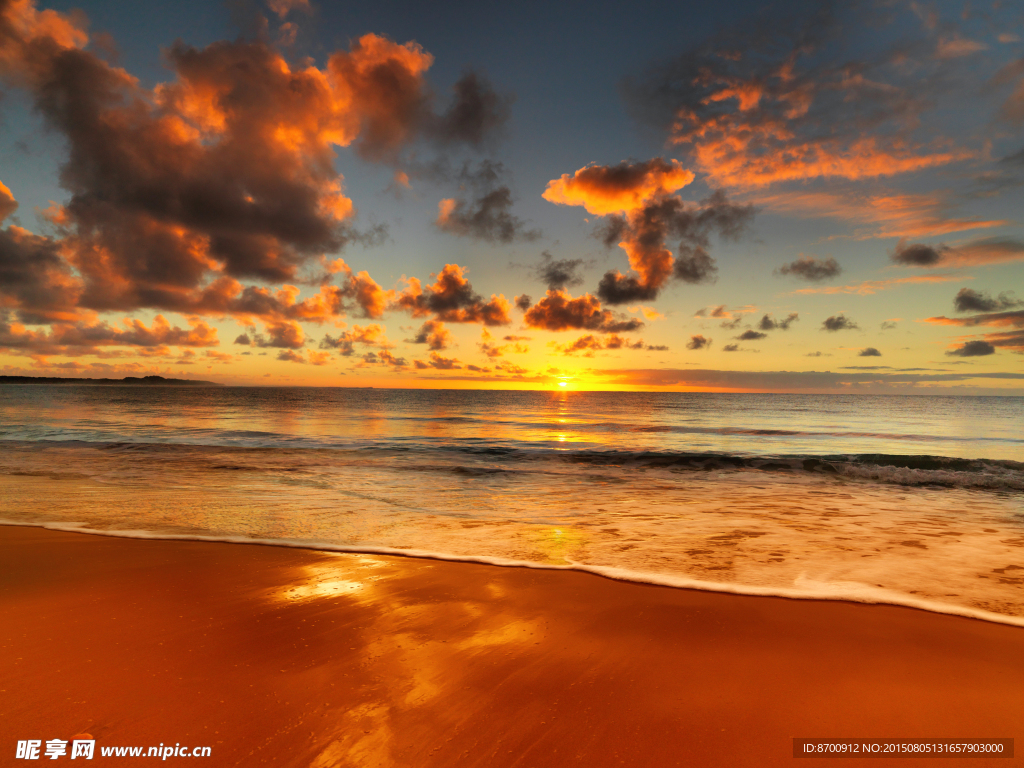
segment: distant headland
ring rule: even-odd
[[[121,379],[101,378],[75,378],[53,377],[15,376],[2,375],[0,379],[0,384],[70,384],[99,385],[151,385],[174,386],[224,386],[218,383],[200,380],[175,379],[154,375],[142,377],[125,377]]]

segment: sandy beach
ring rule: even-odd
[[[0,718],[4,724],[3,764],[11,764],[17,740],[69,738],[87,732],[96,738],[96,759],[111,764],[135,762],[131,758],[100,757],[100,746],[211,746],[203,765],[286,765],[286,766],[743,766],[790,764],[794,737],[1018,737],[1024,711],[1024,630],[893,606],[758,598],[622,583],[586,574],[246,545],[130,540],[32,528],[0,527]],[[982,764],[982,759],[955,759],[957,765]]]

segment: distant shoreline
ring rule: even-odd
[[[125,377],[121,379],[100,378],[96,379],[92,378],[41,377],[23,376],[5,376],[0,376],[0,384],[76,384],[109,385],[151,386],[155,385],[169,386],[211,386],[220,387],[225,385],[214,382],[202,380],[172,379],[154,375],[143,377]]]

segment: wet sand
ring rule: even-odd
[[[729,595],[624,583],[585,574],[378,556],[347,555],[248,545],[118,539],[29,528],[0,527],[0,764],[13,764],[17,739],[67,739],[83,731],[96,737],[99,764],[134,764],[131,758],[100,758],[100,746],[210,745],[202,765],[359,766],[762,766],[792,763],[792,737],[1013,737],[1024,750],[1024,629],[898,607]],[[1015,765],[1017,759],[951,759],[938,765]],[[874,760],[869,765],[914,765],[919,759]],[[795,766],[835,764],[835,759],[806,759]]]

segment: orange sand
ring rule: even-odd
[[[63,738],[87,731],[96,737],[98,765],[137,764],[138,760],[100,757],[99,746],[211,745],[211,758],[168,758],[167,764],[317,766],[747,766],[836,764],[834,759],[793,760],[792,737],[1017,737],[1018,755],[1024,748],[1024,629],[896,607],[738,596],[614,582],[593,575],[375,556],[343,555],[248,545],[129,540],[3,526],[0,539],[0,765],[29,764],[14,760],[16,740]],[[1014,765],[1019,759],[954,759],[928,765]],[[871,760],[870,764],[908,766],[920,760]]]

